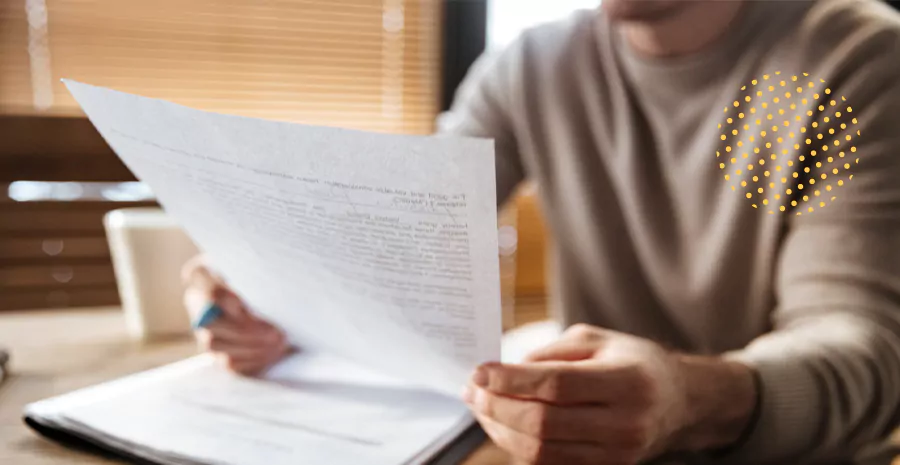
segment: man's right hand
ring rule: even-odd
[[[223,313],[218,319],[207,326],[196,331],[199,342],[203,348],[217,355],[229,369],[244,375],[258,375],[277,362],[290,351],[290,347],[283,332],[268,322],[254,315],[234,292],[214,273],[205,265],[202,257],[198,256],[186,263],[182,272],[182,277],[186,287],[184,302],[192,318],[197,318],[209,303],[213,302],[221,308]]]

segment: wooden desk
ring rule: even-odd
[[[121,314],[116,308],[10,313],[0,313],[0,344],[11,350],[11,375],[0,387],[0,464],[31,465],[60,464],[110,464],[116,462],[63,447],[40,437],[27,428],[21,421],[22,409],[27,403],[165,364],[193,355],[197,349],[192,339],[183,339],[147,344],[134,343],[127,339]],[[477,450],[465,461],[464,465],[499,465],[508,463],[508,457],[489,442]]]

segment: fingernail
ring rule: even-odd
[[[470,386],[466,385],[463,389],[461,393],[461,398],[465,403],[470,404],[473,402],[474,396],[473,390]]]
[[[484,366],[479,366],[476,370],[472,377],[472,382],[480,387],[487,387],[488,382],[489,378],[488,375],[487,370]]]

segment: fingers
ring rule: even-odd
[[[245,362],[250,363],[256,361],[264,361],[268,359],[270,355],[276,351],[277,347],[259,345],[251,346],[237,344],[226,342],[217,341],[210,344],[210,348],[208,350],[220,356],[225,360],[229,362]]]
[[[273,326],[261,320],[255,320],[235,321],[223,318],[197,331],[198,339],[203,348],[217,355],[231,370],[244,374],[255,374],[267,368],[282,358],[289,350],[289,345],[284,334]]]
[[[539,362],[516,365],[512,364],[489,363],[479,366],[472,378],[474,384],[490,391],[495,394],[525,399],[537,400],[561,405],[572,404],[602,404],[612,402],[623,403],[632,397],[633,391],[643,378],[635,373],[633,366],[599,366],[593,363],[571,362]]]
[[[588,375],[584,376],[576,375],[574,366],[560,362],[544,362],[518,365],[494,363],[482,364],[473,375],[473,383],[496,394],[561,404],[570,403],[600,403],[607,400],[602,394],[603,389],[602,380],[597,376]]]
[[[251,319],[252,317],[249,311],[240,298],[229,289],[223,285],[215,286],[212,297],[212,301],[220,307],[225,316],[236,320]]]
[[[464,399],[486,430],[500,447],[529,463],[633,464],[654,455],[666,433],[660,433],[660,424],[665,416],[660,414],[661,385],[677,383],[679,379],[670,375],[669,355],[656,345],[634,337],[584,325],[574,325],[557,342],[532,353],[524,364],[487,363],[477,368]]]
[[[574,465],[583,464],[624,464],[629,462],[613,456],[600,446],[588,443],[570,442],[544,441],[517,431],[484,415],[476,414],[476,418],[496,445],[505,450],[518,459],[530,464],[570,464]]]
[[[202,256],[198,256],[186,263],[182,270],[182,278],[187,287],[184,296],[184,302],[195,321],[211,302],[215,304],[222,310],[222,316],[197,331],[198,340],[203,348],[217,355],[228,368],[241,374],[254,375],[264,370],[282,358],[289,350],[289,345],[283,333],[267,322],[253,315],[239,297],[205,264]]]
[[[214,351],[224,351],[226,347],[245,347],[249,348],[279,346],[285,343],[283,333],[266,324],[255,323],[248,325],[223,320],[219,320],[205,328],[199,330],[203,338],[208,340],[208,349]]]
[[[276,363],[282,358],[283,354],[278,354],[272,353],[264,357],[244,358],[238,358],[226,353],[217,353],[216,355],[227,369],[242,375],[249,376],[255,376],[263,373],[270,367]]]
[[[496,395],[487,390],[472,386],[463,397],[486,431],[498,446],[527,463],[604,464],[636,464],[647,452],[649,433],[646,417],[642,413],[623,408],[590,404],[571,406],[554,405],[538,401],[513,398]]]
[[[567,407],[495,395],[488,391],[472,386],[464,399],[473,411],[527,435],[545,440],[593,442],[615,446],[620,446],[634,442],[640,442],[635,429],[628,427],[629,418],[617,418],[617,412],[608,407],[591,405]]]

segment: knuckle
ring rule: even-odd
[[[571,374],[562,370],[555,370],[547,376],[543,384],[544,396],[553,401],[560,401],[565,400],[571,380]]]
[[[533,409],[531,424],[534,425],[534,428],[537,438],[547,438],[551,433],[554,427],[552,417],[551,419],[552,413],[549,407],[543,404],[540,404]]]
[[[595,328],[587,324],[582,323],[578,323],[569,327],[565,332],[568,337],[578,340],[592,340],[596,337],[597,333]]]
[[[540,389],[541,397],[552,400],[555,400],[559,398],[560,390],[560,376],[557,371],[548,375],[541,384]]]

